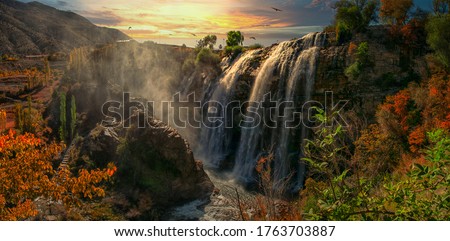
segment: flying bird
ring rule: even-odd
[[[132,28],[131,25],[128,29],[129,30],[133,29]]]
[[[270,7],[277,12],[282,12],[283,10],[273,7]]]
[[[256,40],[256,37],[250,37],[250,39]]]
[[[196,37],[197,35],[193,33],[191,33],[191,35]]]

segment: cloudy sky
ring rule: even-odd
[[[87,18],[95,24],[119,29],[137,40],[152,40],[156,42],[193,45],[198,39],[208,34],[215,34],[219,36],[219,43],[222,43],[226,32],[233,30],[241,30],[247,36],[245,44],[260,43],[267,45],[279,41],[301,36],[308,32],[319,31],[325,26],[331,23],[333,11],[330,7],[334,0],[223,0],[219,1],[205,0],[71,0],[39,0],[39,2],[64,10],[69,10],[77,13]],[[432,0],[415,0],[416,4],[424,8],[430,9]],[[272,7],[283,10],[275,11]],[[255,36],[256,40],[248,39]],[[30,0],[21,0],[28,3]]]

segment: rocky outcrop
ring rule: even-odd
[[[96,168],[105,166],[109,162],[114,161],[118,168],[115,181],[112,187],[111,194],[107,201],[115,206],[115,209],[127,219],[136,220],[147,220],[158,219],[161,212],[168,208],[198,199],[207,200],[215,188],[204,170],[201,162],[195,160],[192,152],[187,142],[176,130],[157,120],[149,119],[146,128],[138,128],[134,126],[130,128],[117,127],[117,128],[97,126],[84,138],[80,138],[76,144],[77,148],[72,155],[72,167]]]

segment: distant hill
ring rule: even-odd
[[[57,52],[61,51],[66,52],[76,47],[99,44],[114,42],[118,40],[126,40],[131,38],[118,30],[102,27],[98,27],[85,18],[75,13],[66,11],[62,11],[46,5],[36,2],[25,3],[13,0],[0,0],[0,54],[8,53],[21,54],[41,54]]]

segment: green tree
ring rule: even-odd
[[[231,31],[227,33],[227,38],[226,42],[227,46],[231,46],[230,47],[234,46],[243,45],[244,39],[244,38],[243,34],[239,31]]]
[[[66,110],[66,95],[63,91],[60,95],[60,125],[59,130],[60,140],[64,142],[66,141],[67,137],[67,129]]]
[[[70,112],[71,114],[70,119],[71,117],[70,130],[71,131],[70,133],[71,139],[74,139],[75,135],[75,131],[77,119],[77,115],[76,104],[75,96],[72,95],[71,101]]]
[[[197,44],[196,48],[200,49],[205,48],[213,49],[215,44],[216,44],[217,40],[217,36],[215,35],[208,35],[206,36],[197,42]]]
[[[435,51],[435,55],[440,62],[448,69],[450,68],[450,14],[446,14],[444,15],[438,15],[431,18],[430,19],[427,24],[426,29],[428,33],[427,41],[431,48]]]
[[[377,21],[377,17],[376,13],[378,6],[378,1],[374,0],[339,0],[335,6],[336,10],[336,14],[335,18],[336,26],[343,25],[352,31],[358,32],[363,31],[367,28],[372,21]]]

